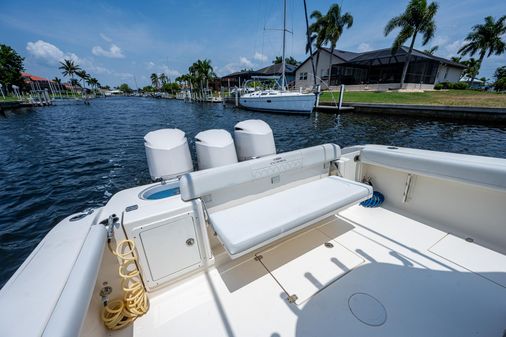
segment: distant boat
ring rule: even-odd
[[[284,16],[283,27],[282,60],[282,70],[281,81],[279,90],[258,90],[254,92],[245,94],[240,97],[239,104],[243,107],[250,110],[286,113],[297,113],[310,114],[315,106],[317,97],[314,93],[293,92],[286,90],[286,65],[285,61],[286,33],[286,0],[284,0],[283,12]]]
[[[189,98],[191,94],[191,93],[189,89],[183,89],[177,93],[175,98],[178,100],[185,100]]]
[[[104,93],[105,96],[114,96],[123,95],[123,91],[119,90],[109,90]]]

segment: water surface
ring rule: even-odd
[[[49,230],[66,216],[90,207],[98,207],[106,203],[110,196],[120,190],[150,182],[143,144],[143,137],[147,132],[161,128],[181,128],[191,140],[200,131],[213,128],[222,128],[231,131],[238,121],[254,118],[264,119],[272,127],[278,151],[282,152],[333,141],[341,146],[371,143],[392,145],[506,158],[506,126],[457,123],[445,120],[433,120],[390,116],[345,114],[338,116],[321,114],[310,117],[249,112],[216,104],[185,103],[180,101],[142,98],[109,98],[93,100],[90,106],[68,102],[54,106],[0,115],[0,236],[0,286],[2,286]]]

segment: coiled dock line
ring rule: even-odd
[[[131,324],[136,318],[145,314],[149,308],[149,301],[136,264],[137,258],[135,251],[135,243],[131,240],[121,240],[113,251],[109,241],[108,245],[109,249],[120,261],[118,272],[121,278],[121,285],[123,292],[123,298],[114,300],[105,304],[101,314],[101,318],[105,326],[111,330],[119,330]]]

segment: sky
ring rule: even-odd
[[[57,63],[66,58],[74,59],[80,66],[99,80],[102,85],[115,86],[125,82],[134,88],[148,85],[150,74],[163,72],[172,79],[186,72],[189,66],[197,59],[210,59],[216,73],[220,76],[245,68],[260,68],[270,64],[276,55],[281,54],[282,0],[195,0],[177,1],[173,0],[155,1],[55,1],[17,0],[8,2],[4,0],[0,7],[0,43],[9,45],[25,58],[26,72],[49,78],[62,77]],[[434,39],[423,47],[419,38],[414,48],[426,49],[436,45],[440,47],[435,54],[442,57],[455,56],[472,26],[483,22],[484,17],[490,15],[496,18],[506,14],[506,0],[438,0],[439,8],[436,18],[437,30]],[[338,49],[353,51],[364,51],[390,47],[398,30],[385,37],[382,32],[389,18],[401,14],[409,0],[338,0],[345,10],[354,16],[354,25],[344,32],[337,44]],[[292,56],[301,61],[305,59],[305,20],[302,0],[288,0],[287,27],[292,33],[287,36],[287,56]],[[491,79],[497,66],[506,65],[506,54],[485,59],[480,75]],[[307,0],[308,11],[318,10],[325,12],[334,1],[318,0]]]

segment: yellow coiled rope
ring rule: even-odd
[[[129,240],[121,240],[114,251],[109,244],[109,250],[120,260],[119,273],[122,280],[121,284],[124,294],[122,299],[117,299],[107,303],[102,310],[101,318],[107,328],[111,330],[116,330],[124,328],[133,322],[137,317],[141,316],[147,312],[149,308],[149,302],[136,264],[137,258],[135,251],[135,245],[133,241]]]

